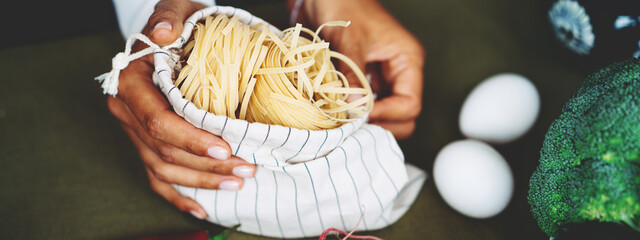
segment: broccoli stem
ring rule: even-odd
[[[640,225],[638,220],[637,217],[630,217],[624,216],[622,217],[621,218],[622,222],[626,223],[627,225],[637,231],[640,231]]]

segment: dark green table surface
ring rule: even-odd
[[[61,36],[46,40],[16,42],[0,49],[0,164],[0,239],[128,239],[148,235],[176,233],[198,229],[212,229],[217,232],[224,230],[207,222],[200,221],[176,209],[150,189],[143,166],[136,151],[114,117],[107,110],[104,95],[92,78],[109,70],[112,56],[123,50],[124,41],[113,23],[100,29]],[[385,229],[369,233],[387,239],[548,239],[537,227],[530,213],[526,197],[529,177],[537,164],[542,138],[552,120],[558,115],[563,103],[585,77],[584,71],[573,61],[574,57],[555,40],[546,18],[546,11],[538,1],[487,0],[483,1],[463,0],[429,1],[381,1],[403,24],[417,36],[427,49],[423,109],[416,132],[412,138],[400,142],[407,161],[427,171],[430,175],[435,156],[445,144],[463,138],[458,127],[458,114],[465,97],[474,86],[486,77],[503,72],[514,72],[529,77],[537,87],[542,98],[540,115],[534,127],[521,139],[495,148],[507,159],[515,178],[515,190],[512,200],[504,212],[490,219],[474,219],[463,216],[447,206],[438,193],[432,178],[428,179],[411,210],[395,224]],[[246,7],[258,16],[278,22],[287,21],[283,3],[277,2]],[[262,238],[235,232],[229,239],[260,239]],[[63,22],[54,26],[74,28],[73,24]],[[106,9],[101,16],[112,14]]]

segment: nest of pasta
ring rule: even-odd
[[[336,128],[347,122],[352,121],[369,112],[373,104],[371,89],[364,75],[354,62],[344,55],[329,49],[329,43],[322,40],[317,34],[325,26],[348,26],[347,22],[338,21],[326,23],[318,28],[315,32],[303,27],[299,24],[276,34],[263,24],[250,26],[240,22],[237,17],[229,17],[225,15],[216,15],[196,23],[191,37],[181,53],[182,67],[174,83],[180,90],[184,97],[194,103],[196,107],[218,115],[224,115],[234,119],[286,126],[300,129],[317,130]],[[354,72],[361,87],[351,87],[344,74],[336,70],[331,59],[343,61]],[[362,97],[352,101],[347,101],[348,96],[353,94]]]

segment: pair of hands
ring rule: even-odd
[[[230,147],[223,139],[195,127],[174,113],[171,107],[152,82],[151,78],[154,68],[152,55],[148,55],[130,63],[120,74],[119,93],[116,98],[108,97],[107,102],[110,111],[117,118],[137,149],[145,165],[152,189],[181,210],[189,212],[197,218],[204,219],[207,215],[203,208],[191,198],[180,195],[170,184],[177,184],[190,187],[236,191],[242,188],[244,178],[252,178],[257,167],[231,154]],[[324,28],[321,34],[326,41],[330,42],[333,49],[348,56],[372,77],[371,87],[379,96],[369,117],[370,122],[391,131],[397,139],[408,138],[413,132],[421,107],[423,68],[425,53],[418,40],[404,28],[375,0],[305,0],[301,8],[299,21],[311,28],[315,28],[325,22],[333,20],[350,20],[352,24],[346,29],[334,27]],[[173,43],[181,34],[184,22],[191,14],[206,6],[184,0],[160,0],[143,31],[157,45],[167,45]],[[133,53],[145,47],[138,43],[133,47]],[[346,72],[347,79],[355,79],[352,73]],[[339,65],[338,69],[349,69]]]

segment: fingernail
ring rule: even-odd
[[[219,186],[220,190],[236,191],[239,190],[240,183],[236,181],[230,180],[225,181],[221,182]]]
[[[172,26],[171,23],[164,21],[157,23],[154,28],[152,32],[154,32],[159,29],[164,29],[170,31],[172,30]]]
[[[198,212],[194,210],[192,210],[191,209],[190,214],[199,219],[203,220],[205,217],[205,216]]]
[[[251,167],[244,165],[240,166],[234,167],[232,171],[233,175],[244,178],[250,178],[254,176],[254,169]]]
[[[228,152],[225,148],[218,146],[215,146],[208,148],[207,152],[210,157],[221,160],[227,160],[228,158]]]

